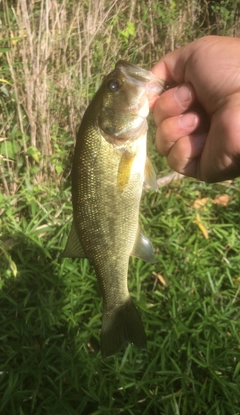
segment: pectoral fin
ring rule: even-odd
[[[134,155],[129,154],[126,150],[122,155],[119,165],[118,171],[117,182],[117,189],[121,192],[123,192],[129,182],[129,181],[131,174],[132,166],[134,159]]]
[[[139,227],[136,239],[131,255],[132,256],[136,257],[150,263],[155,263],[156,261],[153,249],[151,243],[141,230]]]
[[[62,255],[63,258],[85,258],[86,256],[83,249],[81,245],[77,234],[75,228],[74,223],[72,223],[72,226],[70,232],[65,249]]]
[[[156,191],[158,190],[158,186],[155,172],[153,167],[149,159],[147,157],[145,165],[145,169],[144,173],[145,173],[144,181],[146,185],[147,185]]]

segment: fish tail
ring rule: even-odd
[[[112,355],[116,353],[124,343],[131,343],[135,346],[141,349],[146,349],[147,343],[146,335],[144,329],[140,316],[134,304],[131,299],[127,299],[126,303],[114,309],[110,312],[104,312],[103,315],[102,327],[101,336],[101,351],[103,357],[107,357]]]

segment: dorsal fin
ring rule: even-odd
[[[150,263],[155,263],[156,261],[153,249],[151,243],[141,230],[142,229],[138,228],[138,232],[136,238],[136,239],[131,255],[132,256],[136,257]]]
[[[72,226],[68,238],[65,249],[62,255],[63,258],[86,258],[86,256],[82,247],[75,229],[74,223],[73,221]]]

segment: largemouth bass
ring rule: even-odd
[[[150,72],[124,61],[119,61],[112,72],[104,78],[102,84],[84,114],[77,137],[72,168],[72,188],[73,222],[63,257],[86,257],[93,263],[103,299],[103,310],[101,340],[102,356],[109,356],[117,352],[123,343],[129,342],[140,348],[146,348],[146,335],[138,312],[129,295],[127,280],[129,257],[132,255],[149,262],[155,262],[152,246],[138,225],[140,199],[144,181],[153,188],[157,188],[156,177],[151,164],[146,157],[146,137],[148,125],[146,119],[149,112],[149,102],[164,89],[162,83]]]

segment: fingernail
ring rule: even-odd
[[[186,108],[188,103],[190,102],[192,94],[191,89],[188,87],[189,86],[185,84],[180,86],[174,91],[174,96],[179,105],[183,106],[182,107]]]
[[[197,116],[195,114],[189,113],[187,113],[180,116],[179,116],[178,120],[179,124],[182,128],[192,128],[190,127],[194,128],[197,122]]]

